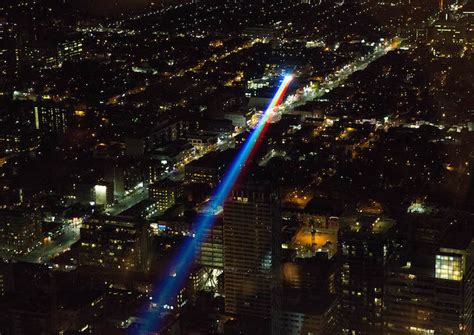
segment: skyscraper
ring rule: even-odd
[[[149,256],[150,240],[148,230],[148,225],[144,222],[135,220],[128,217],[113,217],[94,215],[85,222],[81,228],[81,236],[79,250],[79,264],[85,265],[115,269],[119,269],[137,271],[147,271],[149,268]]]
[[[15,25],[8,21],[4,18],[0,17],[0,93],[5,94],[2,88],[14,78],[16,78],[17,72],[16,62],[15,59],[16,51],[15,47],[16,45],[15,41],[16,37],[15,29]]]
[[[389,335],[408,334],[450,334],[463,335],[472,334],[472,305],[473,255],[474,241],[469,233],[458,226],[450,231],[444,232],[441,239],[432,245],[424,244],[417,237],[414,244],[417,248],[413,251],[402,250],[393,256],[386,275],[385,292],[385,313],[384,317],[385,329],[385,334]]]
[[[18,208],[13,210],[5,209],[0,209],[0,255],[15,257],[19,255],[26,254],[32,250],[40,241],[41,237],[41,218],[39,210],[36,208],[26,208],[22,209]]]
[[[271,321],[273,332],[277,329],[278,312],[280,307],[280,250],[281,246],[280,237],[281,218],[278,194],[267,186],[261,187],[247,185],[234,190],[224,206],[224,277],[225,309],[227,313],[239,316]]]
[[[199,248],[197,248],[197,256],[198,264],[204,268],[206,272],[206,285],[217,288],[221,288],[224,257],[223,254],[223,218],[219,215],[211,226],[206,229],[206,237],[202,242]]]
[[[168,209],[175,205],[177,201],[183,194],[183,188],[181,184],[173,181],[169,179],[164,179],[149,186],[149,194],[151,199],[157,203],[158,209],[160,212],[164,212]]]
[[[67,128],[67,109],[57,104],[52,103],[47,101],[42,103],[38,106],[34,106],[34,120],[35,128],[40,131],[44,133],[53,134],[61,134],[65,132]]]
[[[339,249],[341,253],[341,273],[339,294],[340,294],[344,334],[370,335],[382,334],[384,278],[386,261],[391,251],[395,221],[370,215],[363,215],[353,218],[353,221],[344,226],[339,241]]]

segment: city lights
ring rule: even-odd
[[[175,296],[186,279],[189,269],[193,263],[196,250],[205,237],[206,230],[213,222],[214,218],[213,214],[221,207],[232,189],[242,169],[258,141],[261,137],[274,110],[281,101],[290,83],[293,79],[293,75],[286,75],[283,79],[278,89],[254,130],[244,144],[242,148],[226,173],[203,214],[198,219],[196,226],[195,237],[187,243],[181,247],[171,262],[171,266],[168,272],[170,275],[160,279],[154,290],[152,297],[153,303],[158,307],[164,305]],[[159,311],[151,310],[146,310],[144,316],[145,322],[136,334],[140,335],[145,334],[157,326],[159,321]]]
[[[121,334],[136,335],[183,334],[433,334],[473,335],[474,213],[474,0],[359,0],[283,0],[279,1],[151,0],[4,0],[0,2],[0,297],[2,304],[0,334]]]

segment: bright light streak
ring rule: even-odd
[[[269,120],[274,110],[281,101],[290,83],[293,79],[293,75],[286,75],[257,125],[228,169],[217,189],[214,195],[206,207],[203,214],[197,218],[195,236],[183,245],[172,259],[170,267],[168,271],[168,276],[164,276],[156,286],[152,294],[151,300],[159,308],[177,296],[178,291],[183,285],[189,272],[194,260],[198,246],[206,236],[206,232],[213,223],[215,218],[214,214],[223,206],[224,202],[230,193],[243,167],[265,130]],[[159,316],[160,311],[152,310],[145,310],[143,317],[145,321],[140,327],[136,334],[140,335],[144,335],[158,327],[160,319]]]

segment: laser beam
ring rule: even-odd
[[[161,307],[172,299],[177,296],[178,292],[183,285],[193,263],[196,252],[199,245],[206,237],[206,233],[214,222],[215,214],[223,205],[226,199],[229,195],[242,169],[255,147],[255,145],[264,133],[269,120],[275,109],[281,101],[293,77],[292,75],[286,75],[283,79],[279,87],[267,108],[259,120],[256,126],[241,148],[236,157],[224,175],[221,182],[218,186],[214,195],[206,206],[203,213],[197,219],[195,227],[194,237],[182,245],[172,259],[170,265],[167,275],[163,276],[154,289],[151,296],[151,301],[158,306],[158,310],[145,310],[143,314],[144,322],[135,334],[140,335],[145,335],[160,326],[160,311]]]

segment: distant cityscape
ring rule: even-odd
[[[474,0],[185,0],[181,1],[3,0],[0,4],[0,335],[196,335],[200,334],[349,335],[474,335]]]

